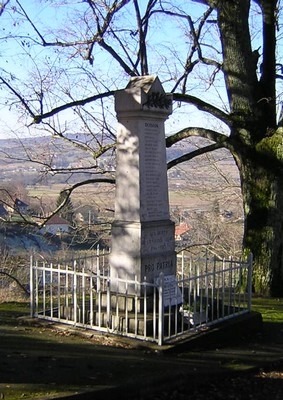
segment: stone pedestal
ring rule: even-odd
[[[149,282],[153,282],[162,271],[165,275],[175,275],[176,269],[175,240],[175,225],[170,219],[169,210],[167,169],[164,123],[172,111],[172,100],[170,95],[166,95],[158,78],[153,76],[132,78],[125,90],[118,91],[115,100],[115,107],[118,121],[117,144],[116,185],[115,210],[115,220],[112,226],[112,247],[110,259],[111,271],[111,276],[123,279],[136,279],[141,283],[145,278]],[[132,292],[133,288],[128,287],[127,291]]]

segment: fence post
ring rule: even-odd
[[[76,260],[74,260],[73,263],[73,269],[74,273],[73,278],[73,299],[74,317],[74,321],[75,325],[78,321],[77,320],[77,273],[76,264]]]
[[[252,295],[252,278],[253,260],[253,255],[251,252],[248,257],[248,309],[249,313],[251,311]]]
[[[33,317],[34,315],[34,282],[33,265],[33,257],[31,254],[30,259],[30,316]]]
[[[99,260],[100,252],[100,248],[98,243],[96,251],[96,271],[98,275],[98,270],[100,273],[100,258]]]
[[[111,329],[111,285],[110,278],[108,275],[107,282],[107,328],[110,329]]]
[[[161,272],[159,276],[159,305],[158,324],[158,345],[162,346],[161,345],[163,344],[164,336],[164,295],[163,291],[164,287],[164,274]]]

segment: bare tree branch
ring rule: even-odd
[[[4,11],[6,6],[7,6],[10,1],[11,0],[5,0],[7,1],[2,1],[2,3],[0,5],[0,16],[2,15]]]
[[[22,97],[20,93],[9,84],[9,82],[2,77],[0,77],[0,80],[15,96],[16,97],[20,100],[20,102],[28,112],[30,116],[35,117],[35,115],[34,113],[29,106],[28,102]]]
[[[111,54],[114,59],[116,60],[129,76],[136,76],[137,74],[137,72],[132,70],[124,61],[113,48],[106,43],[103,39],[100,39],[98,43],[104,49],[110,54]]]
[[[186,161],[188,161],[196,157],[213,151],[217,149],[225,147],[224,144],[219,143],[215,143],[208,146],[203,147],[189,153],[183,155],[167,163],[167,169],[169,169],[177,165]]]
[[[166,147],[170,147],[174,144],[186,138],[194,136],[201,137],[214,141],[215,143],[221,147],[224,147],[229,148],[228,136],[225,135],[219,132],[218,132],[204,128],[196,127],[189,127],[191,128],[186,128],[178,132],[177,133],[166,138]]]
[[[230,118],[229,114],[228,114],[216,107],[194,96],[188,95],[187,94],[173,93],[173,99],[177,101],[179,101],[193,105],[199,109],[199,110],[210,113],[210,114],[219,119],[223,122],[229,127],[233,126],[232,125],[232,122]]]
[[[31,114],[33,117],[33,123],[37,124],[43,121],[43,120],[53,116],[57,114],[62,111],[78,106],[83,106],[86,104],[96,101],[96,100],[112,96],[115,94],[115,91],[110,91],[103,93],[99,94],[83,99],[70,102],[63,105],[55,108],[46,113],[44,113],[40,115],[35,115]]]
[[[25,10],[22,6],[18,0],[16,0],[16,4],[18,5],[22,12],[25,17],[34,30],[40,38],[42,42],[43,45],[46,45],[46,42],[44,38],[36,27],[32,20],[29,17]]]
[[[142,26],[142,20],[139,7],[137,0],[134,0],[134,5],[136,13],[136,17],[138,26],[139,36],[139,55],[141,66],[141,74],[144,75],[148,75],[148,68],[147,55],[145,39],[145,33]]]
[[[97,178],[93,179],[90,179],[86,181],[79,182],[66,189],[62,190],[61,192],[63,200],[62,202],[53,212],[42,224],[43,225],[55,214],[59,212],[67,203],[73,191],[83,186],[96,183],[104,183],[115,184],[115,179],[111,178]]]
[[[1,270],[0,271],[0,275],[4,275],[9,277],[10,278],[14,281],[15,281],[18,286],[23,290],[26,296],[29,296],[30,293],[28,289],[23,285],[21,283],[16,277],[9,273],[5,271]]]

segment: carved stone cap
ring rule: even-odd
[[[168,115],[172,113],[172,94],[166,94],[158,77],[153,75],[149,75],[147,76],[140,76],[131,78],[125,89],[117,91],[115,97],[115,108],[116,112],[145,110],[164,113]]]
[[[153,75],[148,75],[146,76],[142,76],[132,77],[126,87],[126,90],[131,89],[137,89],[141,88],[145,93],[147,93],[151,90],[157,91],[160,92],[165,93],[160,81],[159,78]]]

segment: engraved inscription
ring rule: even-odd
[[[162,260],[146,263],[144,267],[145,271],[145,274],[147,274],[151,272],[165,272],[172,269],[174,266],[173,260],[171,259],[169,260]]]
[[[164,144],[160,135],[162,131],[159,126],[159,122],[145,122],[144,127],[145,148],[144,149],[144,160],[145,194],[147,214],[147,219],[163,219],[167,217],[167,198],[164,194],[164,190],[167,191],[167,184],[166,165],[164,162]]]
[[[172,227],[167,228],[153,229],[143,232],[141,243],[143,251],[147,251],[149,253],[159,253],[163,251],[174,251],[174,239],[173,234]]]

